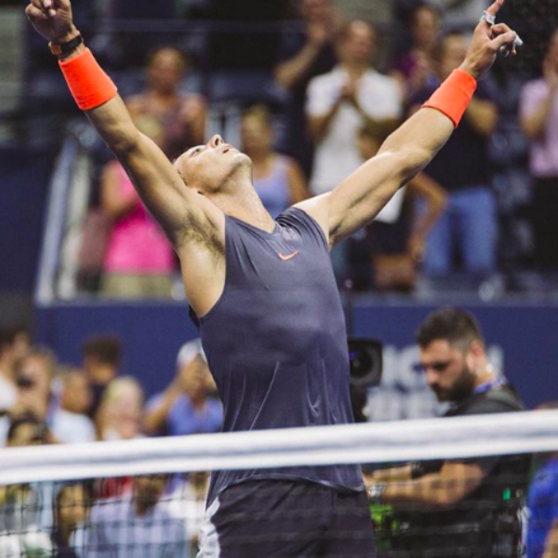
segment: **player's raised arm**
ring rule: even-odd
[[[27,16],[36,31],[48,40],[52,52],[58,56],[61,69],[76,102],[129,173],[137,190],[148,208],[164,229],[175,246],[180,244],[189,222],[205,223],[208,228],[219,225],[219,211],[205,200],[186,187],[182,178],[164,154],[154,142],[137,130],[127,109],[111,80],[98,65],[90,51],[84,45],[80,34],[73,21],[71,4],[69,0],[32,0],[26,9]]]
[[[477,79],[492,66],[500,49],[505,48],[513,52],[517,34],[504,24],[492,25],[492,21],[505,1],[497,0],[488,10],[476,29],[464,63],[445,81],[426,104],[387,139],[376,156],[364,164],[330,193],[304,202],[298,206],[314,217],[329,236],[331,246],[349,235],[373,219],[400,187],[408,182],[426,166],[447,141],[468,107],[476,88]]]

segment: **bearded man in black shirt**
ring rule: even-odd
[[[403,467],[384,469],[368,475],[366,479],[371,500],[377,504],[392,505],[399,528],[392,541],[392,550],[398,550],[397,556],[449,558],[461,557],[482,558],[519,556],[521,533],[520,515],[529,467],[529,458],[511,456],[415,463]],[[419,328],[416,335],[420,350],[420,367],[426,375],[427,382],[440,402],[448,402],[452,404],[445,416],[457,416],[522,411],[523,406],[516,393],[503,377],[499,376],[487,359],[485,345],[480,327],[473,316],[457,308],[443,308],[429,315]]]

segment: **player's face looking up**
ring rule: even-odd
[[[425,347],[420,348],[420,368],[424,371],[428,384],[440,402],[453,402],[460,401],[470,396],[474,388],[476,377],[474,372],[475,366],[475,355],[471,349],[464,350],[460,347],[451,344],[446,340],[434,340]]]
[[[188,187],[199,191],[204,194],[214,194],[224,189],[234,185],[235,179],[249,177],[251,172],[251,160],[237,149],[224,141],[219,135],[215,135],[204,145],[197,146],[188,150],[175,161],[174,166],[184,180]]]

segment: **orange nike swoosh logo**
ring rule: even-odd
[[[298,255],[299,253],[299,251],[297,251],[293,253],[288,255],[284,255],[280,253],[278,254],[280,259],[284,261],[287,261],[292,259]]]

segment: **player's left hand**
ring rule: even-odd
[[[477,26],[474,32],[471,44],[465,60],[461,66],[461,69],[472,75],[476,79],[480,78],[493,64],[499,52],[503,47],[510,52],[515,53],[515,48],[514,43],[518,37],[516,33],[505,24],[503,23],[492,25],[483,18]],[[486,11],[491,16],[495,17],[504,4],[506,0],[496,0]]]

